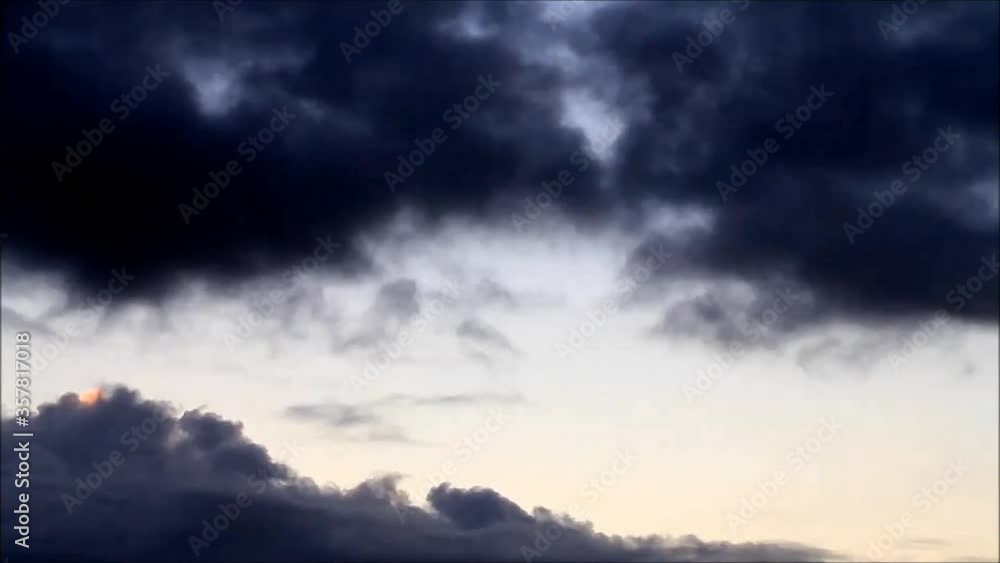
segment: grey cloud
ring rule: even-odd
[[[486,305],[495,304],[499,304],[508,307],[516,307],[518,304],[517,300],[510,290],[497,282],[489,279],[484,279],[473,287],[474,294],[472,300],[477,303]]]
[[[10,154],[9,183],[34,187],[0,193],[0,222],[9,234],[4,253],[28,267],[64,270],[83,295],[94,293],[110,268],[132,267],[142,281],[123,300],[172,291],[180,273],[227,281],[266,274],[321,235],[348,242],[406,208],[426,214],[428,226],[454,216],[485,223],[509,224],[509,203],[535,195],[542,180],[556,177],[574,151],[588,143],[581,132],[563,122],[565,94],[592,94],[626,117],[613,161],[593,162],[558,199],[559,214],[579,229],[615,227],[657,241],[638,218],[650,204],[705,211],[714,225],[679,243],[678,261],[656,279],[706,276],[757,283],[777,277],[808,290],[817,304],[802,326],[843,319],[879,324],[934,310],[977,269],[980,258],[995,253],[997,154],[997,74],[981,70],[997,67],[997,4],[974,2],[927,3],[888,41],[877,24],[891,12],[887,4],[752,4],[681,73],[669,58],[730,2],[686,6],[620,2],[602,7],[596,17],[574,16],[573,24],[552,31],[539,5],[411,4],[348,66],[339,45],[370,14],[364,5],[245,5],[225,21],[196,5],[165,11],[148,4],[107,13],[66,9],[40,40],[4,56],[10,80],[22,87],[9,93],[11,129],[25,132]],[[109,115],[108,104],[141,77],[139,59],[163,64],[172,74],[61,184],[50,167],[81,134]],[[301,116],[187,226],[176,209],[235,155],[237,141],[258,130],[275,103]],[[441,113],[472,92],[482,74],[503,84],[395,194],[381,188],[387,168],[437,127],[449,128]],[[781,146],[724,202],[717,186],[770,136]],[[898,178],[908,185],[852,245],[843,230]],[[933,144],[937,129],[952,127],[962,140],[916,177],[902,167]],[[956,315],[973,322],[994,324],[997,311],[995,278]],[[835,92],[798,127],[780,130],[779,121],[808,101],[812,86]],[[371,267],[362,250],[346,244],[326,266],[357,272]],[[217,71],[229,89],[231,106],[206,114],[206,86]],[[547,53],[569,53],[578,64],[555,65]],[[461,22],[475,21],[482,34],[467,33]]]
[[[379,290],[373,308],[374,313],[382,317],[404,319],[419,311],[418,289],[415,281],[410,279],[400,279],[383,285]]]
[[[169,405],[142,400],[136,393],[120,387],[93,406],[80,405],[75,395],[66,395],[55,403],[41,405],[31,424],[38,438],[32,442],[31,507],[32,526],[30,559],[41,561],[317,561],[408,561],[523,560],[522,546],[534,546],[539,532],[558,524],[562,534],[544,554],[544,560],[641,561],[797,561],[841,558],[838,554],[823,549],[779,542],[751,543],[706,542],[688,535],[673,539],[658,536],[628,537],[605,535],[593,530],[591,526],[537,507],[530,514],[488,487],[462,491],[444,483],[428,493],[426,508],[414,505],[397,487],[393,475],[374,479],[351,489],[322,486],[297,474],[243,434],[242,425],[196,410],[175,414]],[[96,471],[90,462],[106,460],[117,449],[125,458],[70,515],[62,497],[78,488],[76,480]],[[234,505],[243,494],[251,501],[196,557],[191,546],[192,537],[203,537],[206,523],[223,514],[221,506]],[[163,421],[132,452],[122,444],[121,433],[153,416]],[[5,456],[0,464],[5,510],[13,510],[16,456]],[[1,426],[5,451],[12,447],[13,420],[3,419]],[[294,447],[277,457],[290,462],[300,452]]]
[[[401,410],[408,408],[441,407],[455,408],[469,406],[499,404],[517,404],[525,401],[520,395],[495,393],[464,393],[418,396],[396,393],[362,404],[348,404],[332,401],[313,404],[299,404],[286,407],[283,412],[289,418],[316,422],[334,431],[336,436],[349,440],[367,442],[419,443],[397,425],[390,423],[389,418],[405,418],[406,414]]]
[[[416,443],[402,429],[386,421],[384,416],[369,405],[352,405],[330,401],[319,404],[305,404],[288,406],[284,411],[285,416],[295,419],[317,422],[330,430],[335,437],[349,441],[366,442],[383,442]]]
[[[494,327],[482,321],[475,319],[466,319],[460,324],[456,330],[456,334],[461,337],[467,338],[482,343],[497,347],[505,351],[512,351],[513,349],[508,339],[504,334]]]
[[[362,407],[333,403],[325,403],[318,405],[296,405],[288,407],[285,412],[289,416],[294,418],[318,420],[328,425],[339,428],[370,424],[377,421],[378,417],[368,410]]]

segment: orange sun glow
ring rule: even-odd
[[[82,393],[79,400],[82,404],[91,405],[95,403],[103,398],[103,391],[99,388],[93,388]]]

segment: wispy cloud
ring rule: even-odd
[[[509,340],[504,334],[494,327],[482,321],[475,319],[466,319],[457,327],[456,334],[461,337],[471,339],[484,344],[495,346],[505,351],[514,351]]]
[[[350,441],[375,442],[420,443],[405,432],[400,426],[390,421],[400,409],[443,407],[454,408],[481,405],[512,404],[525,402],[522,396],[516,394],[486,393],[449,394],[418,396],[396,393],[366,403],[358,404],[349,404],[336,401],[308,404],[297,404],[286,407],[282,413],[289,418],[315,422],[332,430],[337,437]]]

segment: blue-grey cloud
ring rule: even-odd
[[[752,4],[741,10],[728,2],[682,6],[615,2],[553,30],[540,5],[409,4],[349,63],[340,45],[371,17],[367,5],[243,5],[223,18],[202,6],[128,6],[113,12],[65,9],[35,40],[3,54],[8,83],[9,129],[20,133],[8,152],[7,184],[25,187],[0,193],[5,255],[28,267],[61,270],[84,292],[92,295],[113,268],[129,267],[138,279],[117,303],[175,289],[178,275],[195,275],[224,282],[281,270],[290,256],[306,256],[320,240],[342,242],[321,265],[358,273],[372,266],[354,240],[405,209],[416,209],[429,229],[450,216],[509,227],[511,206],[539,193],[541,182],[557,177],[588,139],[565,118],[564,96],[586,93],[619,112],[625,124],[610,160],[587,159],[587,168],[553,203],[576,229],[613,227],[673,244],[676,260],[656,278],[707,276],[767,285],[777,279],[813,294],[816,303],[802,324],[842,318],[880,322],[933,312],[997,252],[997,75],[997,39],[995,2],[924,3],[899,30],[886,34],[878,21],[891,17],[891,7],[879,4]],[[652,205],[703,209],[713,225],[682,241],[666,233],[648,233],[639,217]],[[672,61],[724,7],[739,10],[737,20],[681,70]],[[384,177],[438,127],[449,137],[392,193]],[[277,106],[297,115],[250,163],[239,154],[240,143],[269,123]],[[997,318],[996,272],[955,315],[990,324]],[[114,103],[158,63],[169,75],[124,117]],[[77,162],[66,154],[107,118],[115,127],[88,156],[57,179],[52,162]],[[466,119],[444,113],[480,88],[480,78],[501,83]],[[195,195],[234,158],[245,168],[212,197]],[[571,52],[578,64],[559,66],[539,53]],[[179,206],[197,200],[198,213],[183,221]],[[4,11],[19,22],[21,5],[9,5]],[[473,13],[479,33],[462,24]]]
[[[118,387],[94,405],[81,404],[76,395],[64,395],[58,402],[41,405],[31,424],[37,438],[31,444],[31,548],[19,560],[44,561],[412,561],[523,561],[523,548],[536,549],[539,534],[558,534],[538,560],[638,561],[817,560],[836,558],[837,553],[795,544],[706,542],[687,535],[675,540],[657,536],[625,537],[600,534],[589,525],[539,508],[529,513],[489,488],[462,490],[443,484],[429,492],[425,508],[411,503],[392,477],[374,479],[349,490],[320,485],[295,473],[288,465],[300,452],[296,447],[274,454],[245,437],[241,424],[201,411],[174,412],[170,405],[143,400],[133,391]],[[17,457],[5,455],[0,465],[5,511],[13,511],[18,489],[14,489]],[[10,436],[16,430],[12,418],[0,423],[5,451],[15,447]],[[15,533],[7,533],[4,551],[13,554]]]

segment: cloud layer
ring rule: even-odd
[[[66,394],[55,403],[42,405],[32,424],[30,502],[32,526],[30,557],[40,561],[169,561],[192,560],[248,561],[385,560],[522,560],[535,549],[534,560],[654,561],[818,560],[836,557],[826,550],[791,544],[705,542],[694,537],[622,537],[600,534],[588,525],[539,507],[529,513],[490,488],[456,489],[444,483],[428,492],[426,507],[415,506],[396,487],[396,477],[377,478],[347,490],[317,484],[295,473],[288,465],[300,452],[293,440],[275,455],[243,436],[241,424],[202,411],[175,412],[172,405],[145,400],[128,388],[117,388],[95,405],[82,404],[75,394]],[[4,499],[15,499],[16,459],[6,456],[2,468]],[[5,450],[14,422],[4,419]]]
[[[878,22],[891,21],[891,6],[726,3],[680,7],[631,2],[600,6],[551,25],[544,5],[407,4],[347,63],[341,46],[383,6],[241,6],[221,19],[207,6],[134,6],[113,13],[68,8],[32,42],[4,55],[8,80],[20,85],[6,94],[18,140],[10,149],[13,188],[0,195],[0,223],[10,232],[9,253],[25,264],[62,271],[90,294],[107,283],[110,269],[125,267],[138,278],[127,298],[170,290],[180,273],[229,281],[282,270],[289,256],[307,256],[319,239],[344,242],[324,266],[366,268],[369,262],[351,241],[405,209],[419,209],[428,229],[445,216],[481,218],[512,229],[509,217],[567,169],[572,179],[552,204],[578,226],[611,225],[668,245],[677,258],[659,277],[733,279],[767,287],[790,283],[813,295],[817,305],[804,322],[840,317],[881,320],[930,313],[996,252],[997,110],[997,5],[989,3],[924,4],[892,33]],[[637,220],[653,209],[698,210],[712,225],[682,239]],[[578,114],[599,122],[602,111],[626,124],[605,157],[596,157],[586,128],[566,117]],[[72,171],[56,175],[52,166],[106,118],[116,127]],[[392,192],[385,179],[438,128],[448,136]],[[679,69],[674,58],[726,8],[736,14],[713,41]],[[142,84],[149,64],[167,74],[127,115],[115,101]],[[996,291],[983,291],[958,314],[983,323],[997,314]],[[247,137],[275,124],[282,107],[295,116],[248,162]],[[234,160],[241,169],[216,196],[196,203],[194,195]],[[476,109],[460,119],[453,106],[477,95]],[[195,215],[178,206],[205,204]],[[498,84],[486,96],[481,80]]]

